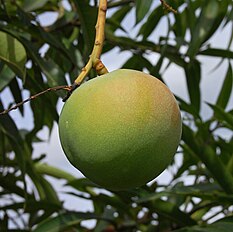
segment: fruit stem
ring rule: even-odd
[[[89,72],[90,72],[91,68],[93,68],[97,71],[98,75],[102,75],[109,72],[108,71],[107,69],[104,65],[100,59],[100,58],[102,51],[104,39],[104,33],[106,17],[107,5],[107,0],[101,0],[99,1],[99,5],[98,16],[96,26],[96,34],[94,46],[92,52],[86,65],[82,70],[78,77],[76,78],[75,83],[78,85],[82,84],[81,83]]]

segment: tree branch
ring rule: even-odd
[[[173,8],[168,4],[167,4],[165,0],[160,0],[161,3],[163,7],[167,10],[172,12],[176,14],[178,13],[177,10],[176,10]]]
[[[68,86],[64,85],[65,86],[58,86],[50,88],[47,89],[32,96],[31,96],[28,98],[24,100],[23,101],[16,104],[8,109],[4,110],[5,111],[0,112],[0,115],[6,114],[13,110],[17,109],[19,107],[27,102],[31,101],[44,94],[48,92],[62,90],[62,89],[65,90],[70,91],[72,88],[72,86]]]

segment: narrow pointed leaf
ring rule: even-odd
[[[152,0],[136,0],[136,24],[138,23],[145,17],[149,10],[152,3]]]
[[[226,74],[225,79],[222,86],[221,91],[218,97],[216,104],[222,108],[224,109],[226,107],[230,97],[232,91],[233,83],[233,76],[232,71],[231,64],[229,64],[228,70]]]
[[[226,122],[229,127],[229,128],[233,129],[233,116],[230,112],[226,112],[224,109],[217,105],[207,104],[213,109],[215,117],[221,122]]]
[[[197,112],[201,111],[200,110],[201,92],[200,89],[201,71],[200,63],[197,60],[189,64],[185,67],[186,80],[191,104],[195,107],[196,111]]]
[[[216,57],[226,58],[233,59],[233,52],[229,50],[220,49],[214,48],[208,48],[204,50],[199,52],[198,54],[209,56]]]
[[[77,7],[77,9],[78,15],[80,20],[83,33],[83,35],[85,42],[85,47],[84,56],[87,58],[91,52],[93,44],[94,44],[95,36],[95,27],[97,16],[97,8],[95,7],[90,6],[87,2],[87,0],[76,0],[74,1]]]
[[[27,60],[26,52],[24,47],[17,39],[10,35],[4,32],[0,31],[0,60],[1,60],[7,64],[16,74],[17,75],[24,79],[25,75],[25,68],[26,58]]]
[[[203,141],[198,137],[196,137],[195,133],[187,126],[183,124],[182,133],[182,138],[185,143],[192,149],[194,153],[205,165],[215,179],[222,188],[227,193],[233,193],[233,177],[221,160],[220,158],[212,147],[204,143],[203,145]]]
[[[28,12],[36,10],[44,6],[49,0],[32,0],[34,1],[28,0],[24,0],[22,7],[24,11]]]
[[[4,65],[4,66],[0,72],[0,91],[4,89],[15,77],[15,73],[6,65]]]
[[[73,226],[79,225],[83,220],[94,219],[102,219],[96,215],[97,214],[86,212],[88,213],[76,212],[65,212],[67,213],[60,214],[56,217],[52,218],[48,218],[48,219],[42,222],[38,225],[34,231],[35,232],[45,232],[43,231],[56,232],[65,231]]]
[[[15,101],[15,103],[18,103],[23,101],[21,90],[18,83],[16,78],[12,80],[9,84],[10,89]],[[22,115],[23,115],[23,104],[20,108],[19,106],[19,109]]]
[[[161,19],[162,19],[162,16],[164,16],[164,11],[162,7],[162,6],[157,7],[159,8],[154,9],[146,21],[142,26],[140,29],[138,34],[143,36],[144,39],[148,39],[147,38],[156,28],[156,27]]]

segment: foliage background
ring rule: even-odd
[[[122,67],[140,70],[148,72],[168,83],[168,77],[174,79],[169,83],[180,83],[185,94],[176,94],[183,115],[183,131],[182,140],[175,160],[168,169],[170,176],[169,183],[161,184],[157,179],[147,186],[125,192],[110,192],[100,188],[84,178],[77,178],[67,171],[46,164],[46,157],[52,154],[40,154],[35,156],[34,148],[42,142],[39,135],[45,127],[51,133],[59,118],[58,107],[65,92],[48,93],[21,107],[15,112],[0,116],[0,231],[176,231],[182,232],[197,231],[233,231],[232,207],[233,203],[233,138],[232,69],[233,1],[203,0],[175,0],[167,2],[178,10],[179,14],[165,11],[158,0],[124,0],[120,1],[112,0],[109,4],[109,10],[106,28],[106,38],[103,54],[112,53],[120,57],[128,57]],[[64,1],[46,0],[29,1],[25,0],[9,1],[0,2],[0,110],[25,98],[50,87],[72,83],[87,60],[93,45],[97,12],[97,1],[77,0]],[[54,179],[62,180],[63,194],[88,201],[93,204],[93,212],[83,212],[82,207],[71,211],[61,199],[61,194],[56,191]],[[46,12],[59,14],[53,25],[43,26],[40,19]],[[21,127],[15,114],[20,114],[20,118],[32,121],[33,127]],[[91,230],[82,222],[89,219],[96,219],[96,225]],[[221,85],[217,86],[208,77],[218,73]],[[218,33],[223,39],[220,47],[214,40]],[[208,101],[206,91],[210,92],[213,97]],[[92,78],[96,75],[93,70],[87,78]],[[209,88],[204,87],[204,83],[210,83]],[[129,16],[133,27],[129,27]]]

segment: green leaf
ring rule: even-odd
[[[159,214],[163,215],[164,216],[170,220],[176,222],[181,225],[183,226],[186,225],[195,225],[196,223],[189,215],[181,211],[177,206],[177,205],[168,201],[163,201],[165,200],[151,198],[151,196],[150,194],[147,198],[146,196],[141,199],[140,198],[135,202],[141,203],[151,201],[153,201],[153,210]],[[158,193],[157,193],[158,195],[160,194]]]
[[[65,75],[64,73],[56,63],[51,59],[46,60],[40,57],[37,53],[35,48],[32,43],[24,39],[22,39],[23,42],[27,50],[31,57],[40,68],[41,70],[46,76],[47,77],[49,86],[52,87],[66,84]]]
[[[31,101],[30,104],[32,111],[33,111],[34,123],[35,124],[33,130],[29,133],[27,134],[26,138],[28,143],[30,144],[36,137],[36,133],[44,126],[48,126],[48,129],[51,131],[54,121],[58,121],[58,114],[56,108],[57,101],[58,97],[57,94],[53,93],[47,93],[43,95],[42,95],[35,100],[37,101]],[[25,88],[30,90],[31,95],[44,91],[44,90],[49,88],[48,84],[44,83],[40,68],[36,64],[32,63],[32,68],[27,71],[28,77],[27,75],[26,81],[24,86]],[[43,116],[46,115],[46,117]]]
[[[188,90],[189,95],[191,104],[195,107],[196,111],[199,112],[200,110],[201,95],[200,86],[201,74],[201,70],[200,63],[196,60],[191,63],[188,64],[185,68],[186,79]]]
[[[1,117],[0,124],[0,131],[1,129],[3,133],[8,139],[12,149],[15,153],[18,164],[22,172],[23,177],[26,171],[26,161],[31,158],[30,157],[29,148],[27,144],[23,139],[14,121],[9,114],[5,114],[0,116]],[[2,111],[2,104],[0,100],[0,111]]]
[[[219,1],[215,0],[210,0],[207,2],[203,2],[201,12],[196,23],[195,27],[193,31],[191,31],[192,35],[191,43],[187,52],[187,55],[192,59],[194,58],[203,42],[205,42],[215,30],[216,28],[217,30],[218,25],[216,21],[219,18],[217,18],[221,12],[220,4]]]
[[[192,34],[192,32],[193,32],[196,25],[198,19],[195,14],[196,10],[200,7],[200,1],[190,1],[186,8],[185,9],[186,16],[187,20],[187,26]]]
[[[183,123],[182,132],[182,137],[183,141],[187,144],[194,153],[205,165],[215,179],[218,183],[224,190],[227,193],[233,193],[233,177],[217,154],[212,146],[207,144],[206,141],[202,141],[201,134],[198,136],[187,126]]]
[[[106,19],[106,27],[108,27],[108,30],[111,30],[111,32],[115,32],[116,30],[120,28],[120,29],[124,31],[124,28],[122,28],[121,23],[124,18],[125,18],[128,13],[132,8],[132,6],[128,5],[126,5],[124,6],[115,12],[111,17]]]
[[[87,59],[91,52],[94,44],[95,36],[95,27],[97,16],[97,8],[89,5],[89,1],[85,0],[76,0],[74,1],[77,7],[77,10],[79,18],[81,23],[81,27],[83,32],[83,35],[85,43],[84,50],[83,55],[84,53],[84,59]]]
[[[152,0],[136,0],[136,24],[138,23],[145,17],[149,10],[151,6],[152,2]]]
[[[156,28],[156,27],[164,14],[164,10],[163,10],[162,6],[160,6],[158,7],[152,11],[152,12],[149,16],[145,23],[144,23],[140,29],[138,34],[143,36],[144,39],[148,39],[147,38]]]
[[[10,89],[15,101],[15,103],[18,103],[23,101],[22,96],[21,90],[19,86],[18,82],[16,78],[14,78],[9,84]],[[24,111],[22,110],[24,109],[23,106],[23,105],[19,107],[19,109],[22,115],[23,115]]]
[[[206,183],[202,183],[200,184],[196,184],[188,186],[177,186],[168,191],[168,193],[178,195],[188,196],[193,197],[197,197],[204,200],[208,200],[214,203],[217,205],[218,205],[220,201],[223,204],[227,204],[225,205],[232,204],[233,202],[233,196],[225,193],[223,193],[221,188],[218,184],[210,183],[204,184]]]
[[[224,109],[227,105],[228,102],[231,95],[233,84],[233,75],[232,70],[230,62],[229,65],[228,70],[226,74],[225,79],[222,86],[221,91],[218,97],[216,104],[217,105],[222,108]]]
[[[173,25],[173,30],[177,38],[179,38],[183,40],[185,36],[186,31],[188,26],[187,25],[188,21],[187,16],[187,12],[186,10],[182,12],[177,13],[179,14],[175,14],[174,13],[175,21]]]
[[[213,109],[215,117],[221,122],[226,122],[229,127],[229,128],[233,129],[233,116],[230,112],[226,112],[224,109],[217,105],[213,105],[209,103],[207,104]]]
[[[6,190],[12,193],[14,193],[23,198],[24,196],[25,198],[25,194],[24,190],[20,187],[16,185],[17,180],[19,183],[19,177],[18,179],[15,175],[11,174],[9,174],[2,176],[4,175],[0,174],[0,179],[1,187],[2,187]]]
[[[226,232],[232,232],[233,230],[233,223],[227,222],[217,222],[210,225],[202,226],[196,226],[185,228],[184,228],[178,230],[174,230],[174,232],[221,232],[219,231]]]
[[[33,199],[34,200],[30,199],[26,202],[26,205],[24,207],[25,211],[30,213],[33,212],[37,212],[41,209],[48,211],[56,211],[61,209],[61,205],[59,204],[55,204],[52,202],[44,200],[37,201]]]
[[[198,54],[203,55],[209,56],[216,57],[226,58],[233,59],[233,52],[229,50],[220,49],[214,48],[208,48],[204,50],[199,52]]]
[[[64,58],[60,56],[62,55],[61,54],[67,58],[68,59],[70,64],[76,65],[75,61],[76,61],[74,53],[74,49],[67,49],[63,43],[62,42],[60,37],[58,40],[56,33],[49,33],[42,29],[43,28],[38,28],[40,29],[38,30],[41,36],[45,41],[45,43],[47,43],[53,48],[53,52],[54,50],[58,53],[56,55],[59,57]],[[77,20],[75,17],[71,19],[73,20]],[[68,14],[67,12],[66,16]],[[73,15],[72,13],[72,15],[71,18]]]
[[[46,220],[42,222],[35,228],[34,232],[58,232],[65,231],[68,229],[80,224],[83,220],[96,219],[100,219],[104,220],[104,218],[102,218],[93,213],[85,212],[87,213],[77,212],[67,212],[65,213],[59,214],[59,215],[53,218],[49,218]]]
[[[27,58],[25,49],[23,45],[16,39],[7,33],[0,31],[0,60],[1,60],[7,64],[16,74],[17,75],[24,79],[26,70],[25,71],[25,66],[26,60]]]
[[[78,179],[72,180],[67,183],[67,186],[71,186],[79,191],[84,192],[88,191],[87,190],[87,189],[96,188],[101,188],[101,187],[94,183],[89,180],[90,179],[84,178],[80,178]]]
[[[45,175],[47,175],[60,179],[64,179],[68,181],[71,181],[77,179],[74,176],[67,172],[65,172],[65,171],[49,165],[44,163],[39,163],[35,165],[35,167],[38,173]]]
[[[194,105],[188,103],[184,100],[181,98],[177,96],[176,97],[176,98],[179,102],[180,109],[188,113],[189,113],[196,118],[200,119],[200,116],[198,111],[195,106],[192,106]]]
[[[34,1],[28,0],[24,0],[22,7],[24,11],[28,12],[36,10],[43,7],[49,0],[32,0]]]
[[[41,200],[46,200],[50,202],[52,204],[59,206],[61,205],[61,203],[54,188],[52,186],[43,176],[36,172],[36,170],[34,166],[31,161],[31,165],[27,165],[27,172],[34,184],[35,185]]]
[[[147,68],[149,71],[152,67],[152,64],[145,58],[140,54],[140,55],[135,54],[134,56],[133,56],[128,60],[126,62],[122,67],[123,68],[125,68],[137,70],[141,71],[145,68]]]
[[[223,222],[228,222],[233,223],[233,216],[231,215],[229,216],[227,216],[216,221],[214,224],[216,223]]]
[[[231,7],[231,9],[228,13],[226,17],[226,21],[224,25],[224,27],[230,22],[232,22],[233,18],[233,7]]]
[[[15,77],[15,73],[6,65],[5,64],[0,72],[0,91],[2,91]]]

